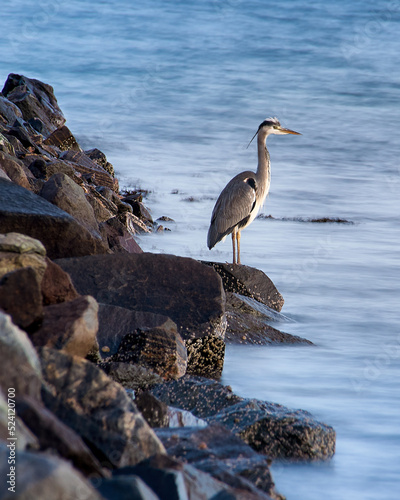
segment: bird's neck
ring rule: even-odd
[[[258,159],[257,176],[261,182],[261,184],[266,186],[268,191],[270,180],[270,156],[268,150],[266,146],[266,136],[259,134],[257,139],[258,153]]]

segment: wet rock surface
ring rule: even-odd
[[[179,256],[144,254],[135,239],[137,234],[163,230],[145,205],[146,189],[121,193],[112,165],[97,147],[83,151],[72,131],[67,127],[51,85],[11,73],[0,96],[0,367],[0,473],[6,478],[10,387],[15,390],[15,425],[18,451],[16,492],[12,498],[163,499],[280,499],[274,488],[269,468],[271,457],[299,460],[329,459],[334,450],[334,430],[314,420],[307,412],[290,410],[276,404],[242,398],[212,379],[188,376],[192,373],[218,378],[222,371],[226,342],[262,344],[309,342],[286,334],[275,328],[288,319],[279,313],[284,300],[267,276],[255,268],[216,263],[205,264]],[[157,430],[171,457],[150,425]],[[172,222],[167,216],[157,221]]]

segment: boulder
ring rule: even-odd
[[[255,493],[238,489],[232,488],[200,470],[165,455],[156,455],[132,467],[125,467],[114,471],[114,477],[130,477],[131,475],[138,476],[156,493],[161,500],[187,500],[191,499],[198,500],[206,499],[253,500],[272,500],[269,496],[260,491]]]
[[[4,96],[0,94],[0,115],[3,119],[4,123],[9,126],[12,126],[16,120],[22,118],[22,113],[20,109],[12,102]]]
[[[137,311],[117,306],[101,303],[99,303],[99,310],[98,314],[99,322],[99,329],[97,335],[101,356],[108,357],[116,353],[123,338],[128,334],[134,332],[138,329],[147,329],[156,327],[160,327],[168,329],[176,327],[176,325],[171,319],[164,315],[145,311]]]
[[[258,302],[254,299],[230,292],[226,292],[226,314],[227,320],[226,341],[227,343],[264,345],[269,344],[301,344],[314,345],[309,340],[283,332],[273,327],[268,323],[280,320],[274,318],[280,314],[274,311],[268,310],[267,306]]]
[[[187,363],[187,351],[184,343],[181,337],[177,331],[176,324],[169,328],[164,328],[158,327],[146,330],[138,329],[134,332],[128,334],[123,338],[116,354],[112,356],[111,361],[138,364],[150,368],[164,379],[176,379],[181,377],[186,373]]]
[[[29,170],[26,171],[24,166],[15,158],[4,152],[0,152],[0,168],[6,173],[10,180],[19,185],[29,190],[31,189],[27,174],[28,171],[31,177],[31,174]]]
[[[88,354],[96,343],[96,335],[98,328],[98,319],[97,317],[98,305],[95,299],[90,296],[81,296],[73,300],[48,306],[44,308],[44,317],[40,328],[30,335],[34,346],[44,346],[61,350],[72,355],[84,357]]]
[[[85,478],[66,461],[47,454],[19,451],[15,462],[15,480],[10,475],[10,482],[4,485],[0,493],[0,500],[12,499],[21,500],[42,499],[51,500],[70,499],[103,500],[101,496]],[[8,462],[9,450],[5,444],[0,443],[0,471],[1,477],[6,478],[10,471],[10,466]]]
[[[16,394],[20,397],[24,395],[29,395],[40,400],[40,391],[42,383],[40,363],[36,351],[26,333],[13,324],[10,316],[0,312],[0,385],[5,391],[11,387],[15,388]]]
[[[46,248],[49,258],[55,258],[104,253],[108,251],[101,239],[97,238],[67,213],[44,199],[17,185],[6,180],[0,179],[0,232],[18,232],[40,240]]]
[[[206,264],[212,266],[215,270],[222,278],[225,291],[230,292],[237,293],[241,295],[251,297],[273,309],[279,312],[282,308],[284,303],[284,299],[278,291],[273,283],[265,273],[258,269],[244,265],[209,262],[203,262]]]
[[[10,74],[3,88],[2,93],[7,99],[15,104],[20,110],[25,121],[35,120],[39,119],[43,126],[41,133],[46,136],[65,123],[65,119],[54,95],[54,90],[50,85],[43,83],[38,80],[15,74]]]
[[[93,148],[93,149],[85,151],[85,154],[92,160],[101,167],[113,177],[115,177],[115,174],[113,165],[107,161],[106,155],[102,152],[96,148]]]
[[[272,458],[296,460],[325,460],[331,458],[335,451],[335,432],[333,428],[314,419],[311,414],[303,410],[291,410],[281,405],[257,400],[240,398],[232,393],[230,389],[216,382],[198,377],[191,377],[185,376],[181,380],[169,382],[153,388],[150,392],[167,405],[185,409],[192,412],[196,416],[203,418],[208,422],[223,425],[240,437],[254,449],[264,453]]]
[[[103,477],[105,473],[100,464],[77,433],[63,423],[52,413],[41,404],[35,400],[29,397],[25,397],[17,399],[17,414],[36,437],[37,437],[41,450],[56,450],[61,457],[71,461],[76,469],[86,476],[94,474]]]
[[[89,202],[87,201],[84,190],[69,177],[63,173],[55,173],[43,186],[40,195],[48,201],[68,213],[97,237],[100,238],[98,224],[95,217],[93,209]]]
[[[150,368],[137,364],[109,361],[105,361],[98,364],[110,378],[122,385],[125,389],[136,390],[138,389],[143,390],[147,390],[152,387],[163,382],[163,379]]]
[[[36,273],[31,267],[26,267],[6,274],[0,278],[0,309],[11,316],[14,324],[24,329],[38,323],[43,317],[42,295],[41,293],[40,282]]]
[[[159,500],[159,498],[146,484],[146,483],[137,476],[132,475],[130,476],[122,476],[110,478],[105,478],[93,481],[97,490],[105,500]]]
[[[181,459],[208,474],[234,488],[240,488],[257,494],[257,487],[274,498],[278,497],[269,467],[270,462],[267,457],[256,452],[239,438],[220,425],[210,425],[204,428],[189,427],[156,429],[156,433],[163,443],[169,456],[176,459]]]
[[[115,253],[144,253],[134,238],[135,231],[130,231],[128,227],[121,222],[118,216],[114,216],[100,224],[100,231],[104,240],[107,242],[111,250]]]
[[[224,336],[226,325],[224,306],[225,298],[220,277],[210,268],[192,259],[160,254],[142,253],[140,254],[118,254],[110,256],[94,256],[77,259],[62,259],[57,262],[71,277],[75,287],[79,293],[92,295],[100,302],[124,307],[132,310],[143,311],[159,314],[166,314],[178,325],[178,332],[185,342],[188,352],[188,372],[202,374],[209,376],[219,376],[222,370],[224,354]]]
[[[25,235],[24,234],[12,233],[0,234],[0,250],[4,252],[10,252],[20,254],[35,254],[43,256],[47,255],[46,254],[46,250],[42,243],[38,240]]]
[[[77,151],[81,151],[80,147],[72,133],[67,126],[63,125],[54,131],[48,136],[44,142],[45,145],[54,146],[61,151],[72,150]]]
[[[43,306],[52,305],[73,300],[79,297],[79,295],[75,289],[68,274],[64,271],[54,262],[47,258],[46,261],[47,266],[41,282],[41,287],[43,302]]]
[[[58,159],[47,162],[42,158],[36,158],[29,161],[28,168],[37,179],[42,179],[46,181],[50,179],[53,175],[58,173],[62,173],[69,176],[73,180],[79,179],[78,174],[70,163],[65,161],[59,160]]]
[[[122,386],[112,380],[99,368],[86,360],[58,351],[42,347],[40,351],[44,379],[47,384],[42,396],[47,408],[54,413],[61,420],[77,432],[104,466],[113,467],[121,467],[127,465],[133,465],[156,453],[165,453],[164,447],[138,411],[136,407]]]

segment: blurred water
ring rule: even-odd
[[[400,178],[398,138],[400,73],[399,2],[362,1],[302,2],[288,1],[272,4],[256,0],[142,2],[133,4],[127,0],[80,1],[42,0],[16,0],[1,6],[0,79],[5,80],[9,72],[21,73],[52,84],[68,124],[84,147],[100,147],[113,163],[123,186],[150,189],[147,202],[155,218],[165,214],[174,219],[169,232],[139,238],[144,250],[226,261],[232,258],[229,238],[209,253],[205,243],[211,210],[219,193],[231,177],[242,170],[256,167],[256,145],[245,148],[260,122],[267,116],[276,115],[284,125],[304,135],[268,138],[272,164],[271,191],[263,211],[279,220],[257,219],[242,235],[242,262],[265,270],[285,297],[284,314],[294,320],[278,327],[314,341],[316,347],[261,347],[229,346],[222,380],[240,394],[309,410],[318,418],[334,426],[337,432],[337,453],[331,463],[314,465],[273,465],[277,488],[291,500],[398,498],[400,463],[400,400],[399,257],[399,196]],[[278,219],[323,217],[346,218],[355,224],[313,224]]]

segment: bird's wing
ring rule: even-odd
[[[233,228],[249,217],[256,204],[257,183],[253,172],[243,172],[232,179],[226,186],[221,193],[215,205],[212,215],[208,238],[208,245],[210,248],[233,230]]]

